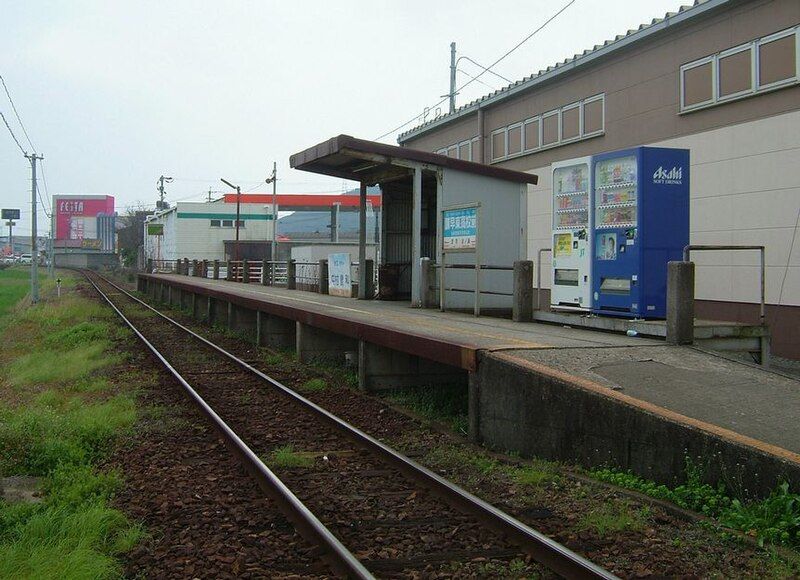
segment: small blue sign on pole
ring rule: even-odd
[[[443,218],[442,238],[443,248],[444,252],[461,251],[475,251],[477,247],[478,207],[467,207],[463,208],[445,210],[442,212]]]

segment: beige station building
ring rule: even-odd
[[[691,244],[765,245],[767,321],[771,328],[773,353],[800,360],[800,68],[800,0],[700,0],[556,64],[398,136],[400,145],[539,175],[539,184],[528,188],[528,257],[551,245],[552,201],[550,163],[642,145],[690,149],[691,161]],[[760,295],[759,252],[718,252],[694,253],[698,317],[722,320],[757,321]],[[548,262],[544,261],[542,288],[550,287]]]

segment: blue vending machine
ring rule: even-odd
[[[689,150],[680,149],[640,147],[599,155],[593,158],[594,244],[592,266],[592,313],[637,318],[666,318],[667,262],[682,259],[682,250],[689,242]]]

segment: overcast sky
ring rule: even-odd
[[[207,190],[223,191],[220,177],[242,184],[243,190],[270,191],[263,181],[277,160],[280,193],[339,192],[345,185],[342,181],[288,169],[289,155],[342,132],[371,140],[421,113],[449,90],[449,42],[456,41],[458,52],[488,66],[563,7],[569,0],[475,1],[446,2],[369,0],[361,1],[150,1],[78,0],[22,2],[3,0],[0,15],[0,69],[34,145],[43,156],[48,193],[104,193],[116,196],[117,211],[138,203],[154,206],[157,180],[161,174],[176,178],[168,187],[167,200],[203,199]],[[494,69],[511,80],[518,79],[680,7],[679,0],[577,0],[562,14]],[[30,167],[4,127],[0,124],[0,205],[24,210],[18,233],[30,232]],[[459,105],[505,84],[487,73],[480,79],[493,89],[475,81],[458,98]],[[0,93],[0,107],[25,148],[29,148],[4,93]],[[462,60],[459,86],[481,70]],[[382,140],[395,144],[396,132]]]

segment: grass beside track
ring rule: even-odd
[[[114,352],[131,334],[113,322],[111,311],[77,293],[73,276],[63,276],[62,298],[55,298],[51,281],[43,278],[42,301],[34,306],[27,305],[27,271],[0,270],[0,338],[5,346],[0,359],[0,476],[20,475],[41,477],[40,503],[8,503],[0,498],[0,578],[115,578],[123,574],[118,556],[131,549],[144,532],[108,503],[122,482],[119,472],[98,470],[97,464],[109,455],[118,439],[130,432],[138,416],[133,392],[110,372],[124,358]]]

